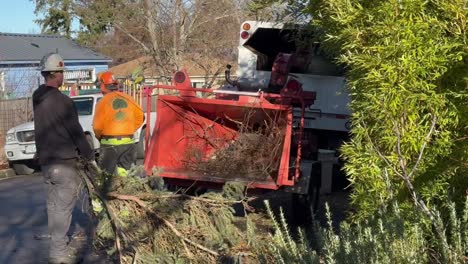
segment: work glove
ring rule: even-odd
[[[93,208],[93,212],[97,215],[102,212],[103,208],[102,201],[97,198],[93,198],[91,202],[92,208]]]

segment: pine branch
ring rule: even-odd
[[[88,175],[87,171],[88,172],[93,173],[86,169],[82,175],[85,182],[89,195],[94,194],[103,204],[106,212],[108,216],[113,230],[115,235],[115,245],[119,255],[119,263],[123,263],[123,256],[121,243],[120,236],[123,232],[117,225],[116,220],[117,218],[113,209],[111,205],[109,205],[108,201],[97,189],[92,176]]]
[[[211,199],[183,194],[173,194],[163,195],[151,194],[148,193],[144,194],[138,194],[133,196],[141,200],[152,199],[186,199],[199,201],[208,203],[221,204],[236,204],[240,203],[249,202],[257,198],[251,197],[247,199],[239,200],[221,200]],[[115,196],[120,194],[114,193],[116,192],[112,192],[108,194],[108,197],[115,198]]]
[[[108,196],[116,199],[132,201],[136,203],[141,207],[153,215],[161,221],[178,237],[184,242],[186,242],[216,257],[220,255],[216,252],[203,246],[203,245],[197,243],[185,237],[175,228],[173,224],[164,218],[160,216],[158,216],[154,210],[147,206],[147,204],[136,196],[128,195],[122,195],[113,193],[109,193]]]

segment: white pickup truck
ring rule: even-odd
[[[28,122],[12,128],[7,132],[5,144],[5,153],[10,165],[18,175],[31,174],[35,171],[37,165],[33,159],[36,152],[34,133],[34,122]],[[84,131],[89,142],[93,149],[98,150],[100,145],[98,140],[95,138],[92,126],[93,117],[95,112],[96,103],[102,98],[102,94],[98,93],[71,97],[77,110],[79,117],[79,121]],[[134,137],[137,147],[138,158],[144,158],[144,139],[146,128],[146,123],[135,133]],[[156,112],[151,112],[150,120],[153,123],[156,117]],[[145,111],[145,119],[147,115]]]

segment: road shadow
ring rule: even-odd
[[[42,177],[35,175],[32,176],[22,177],[0,181],[0,244],[3,248],[0,252],[0,263],[47,263],[48,241],[39,241],[34,239],[34,234],[47,234],[47,219],[45,198],[45,192]]]
[[[25,176],[0,181],[0,244],[2,248],[0,251],[0,263],[38,264],[47,263],[49,246],[47,213],[46,204],[46,187],[40,174],[39,175]],[[87,214],[88,206],[87,197],[83,191],[80,196],[74,209],[72,219],[69,235],[76,234],[86,234],[82,237],[78,236],[71,237],[70,245],[78,251],[78,254],[84,258],[83,263],[105,263],[105,257],[95,254],[92,239],[92,225]]]

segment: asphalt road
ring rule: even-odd
[[[13,178],[0,180],[0,264],[10,264],[47,263],[49,239],[45,236],[48,234],[47,227],[46,201],[45,190],[42,176],[38,174],[26,176],[21,176]],[[74,211],[71,231],[72,233],[83,232],[87,217],[82,213],[83,202],[78,202]],[[84,263],[104,263],[96,255],[86,251]],[[83,239],[74,239],[73,242],[83,248],[90,243]],[[36,239],[38,235],[40,239]]]
[[[38,175],[33,175],[1,180],[0,183],[0,245],[2,245],[2,250],[0,250],[0,263],[36,263],[47,263],[48,241],[39,241],[34,239],[35,234],[47,234],[47,222],[45,198],[44,187],[42,184],[42,177]]]

